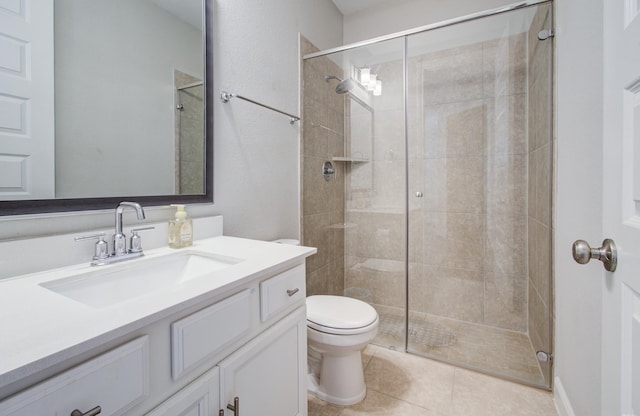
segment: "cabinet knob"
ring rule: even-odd
[[[228,409],[234,412],[235,416],[240,416],[239,409],[239,397],[236,397],[235,396],[233,405],[231,404],[227,404],[227,409]]]
[[[71,412],[70,416],[93,416],[97,415],[101,413],[101,408],[100,406],[96,406],[96,407],[84,413],[77,409],[75,409]]]
[[[299,292],[299,289],[297,288],[293,289],[288,289],[286,292],[290,297],[294,295]]]

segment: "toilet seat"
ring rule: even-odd
[[[307,326],[312,329],[329,334],[342,335],[353,335],[367,332],[377,325],[378,319],[378,315],[374,308],[368,304],[356,299],[341,296],[319,295],[307,297]]]

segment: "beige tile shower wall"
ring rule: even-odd
[[[551,290],[550,286],[551,240],[551,145],[551,62],[551,41],[540,41],[537,37],[538,31],[548,27],[548,6],[539,7],[531,26],[528,38],[529,60],[529,115],[528,119],[529,131],[529,144],[528,148],[529,170],[528,190],[529,194],[528,219],[529,234],[528,238],[529,252],[529,262],[528,323],[530,336],[533,346],[537,350],[548,351],[550,344],[550,314]]]
[[[527,99],[526,34],[414,57],[409,60],[409,222],[409,305],[411,310],[521,331],[527,330],[527,137],[526,124]],[[358,225],[346,232],[346,290],[375,303],[404,308],[404,136],[402,106],[385,97],[390,86],[389,79],[402,83],[402,75],[392,76],[402,66],[398,61],[380,65],[378,72],[385,84],[382,100],[375,99],[374,189],[367,208],[347,211],[347,221]],[[424,198],[412,198],[415,191],[424,191]]]
[[[325,75],[343,76],[342,70],[325,56],[304,61],[302,66],[303,92],[301,161],[302,189],[302,240],[304,245],[317,247],[317,254],[306,259],[307,295],[324,294],[342,295],[344,290],[344,203],[345,167],[340,163],[332,162],[336,173],[331,181],[325,181],[322,174],[322,166],[325,161],[331,161],[333,156],[344,156],[344,95],[335,94],[335,81],[328,83],[324,80]],[[301,35],[301,54],[304,55],[319,50]]]
[[[523,34],[510,37],[452,49],[424,56],[422,70],[424,106],[425,177],[424,224],[424,275],[420,282],[424,297],[412,300],[411,309],[432,314],[524,332],[527,325],[526,270],[527,220],[526,71],[526,39]]]

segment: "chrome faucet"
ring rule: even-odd
[[[91,266],[102,266],[120,261],[132,259],[143,256],[142,247],[142,241],[137,231],[151,230],[156,227],[151,227],[135,228],[131,230],[132,233],[128,251],[127,248],[127,239],[122,230],[122,212],[127,207],[135,209],[139,220],[145,219],[144,210],[137,202],[120,202],[116,208],[116,231],[113,237],[113,250],[109,252],[109,244],[104,239],[105,233],[101,233],[93,235],[88,235],[74,238],[77,241],[98,239],[95,248],[93,258],[91,262]]]
[[[126,237],[123,231],[123,222],[122,215],[125,208],[129,207],[136,210],[137,216],[139,220],[145,219],[145,214],[141,205],[134,202],[122,202],[116,207],[115,214],[115,233],[112,239],[113,250],[109,252],[109,244],[104,240],[105,234],[104,232],[98,234],[85,236],[76,237],[74,241],[79,241],[91,239],[100,239],[95,245],[94,254],[91,265],[98,266],[105,265],[139,257],[144,255],[142,248],[140,236],[138,234],[139,231],[154,229],[156,227],[147,227],[132,229],[132,235],[130,241],[129,248],[127,251]]]
[[[127,206],[136,210],[138,220],[145,220],[145,214],[141,205],[135,202],[120,202],[115,211],[115,233],[113,236],[113,249],[112,256],[121,256],[127,254],[126,241],[126,237],[123,231],[123,211]]]

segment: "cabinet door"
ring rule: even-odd
[[[208,363],[216,354],[249,333],[251,327],[252,317],[251,312],[253,299],[251,295],[252,290],[246,289],[189,316],[172,323],[171,327],[172,375],[173,379],[177,380],[182,376],[190,371]]]
[[[235,397],[239,398],[239,416],[262,416],[266,415],[291,416],[303,416],[307,414],[306,403],[306,310],[302,306],[220,363],[220,402],[225,411],[225,416],[234,416],[234,412],[227,408],[227,404],[232,404]]]
[[[194,381],[149,413],[146,416],[218,416],[219,402],[219,369],[215,367]]]
[[[96,357],[30,388],[0,403],[0,416],[66,416],[77,410],[84,412],[100,407],[100,416],[119,416],[127,414],[129,410],[146,399],[149,391],[148,358],[149,353],[148,336],[143,336]]]

